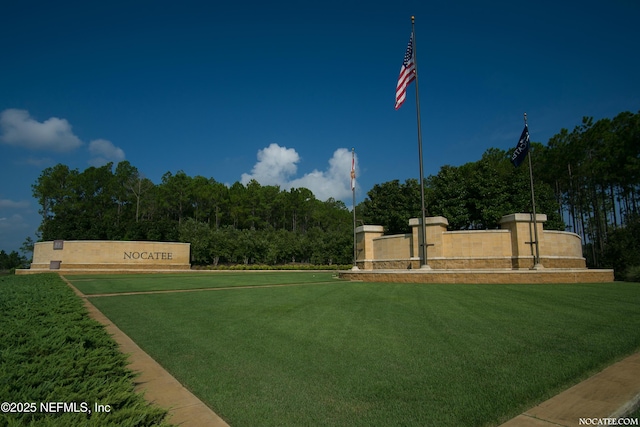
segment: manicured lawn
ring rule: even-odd
[[[310,286],[262,287],[201,292],[95,297],[90,300],[136,342],[233,426],[390,426],[484,426],[497,425],[640,348],[640,283],[569,285],[437,285],[332,282]],[[291,284],[304,279],[295,273],[286,273]],[[212,286],[220,285],[215,275],[195,280],[211,280]],[[139,278],[121,279],[134,288]],[[176,285],[184,287],[189,280],[185,275]],[[237,284],[231,275],[224,281]],[[108,285],[99,292],[113,291]],[[240,282],[249,276],[237,276]]]
[[[188,273],[172,274],[144,274],[122,275],[70,275],[66,277],[81,291],[86,295],[106,293],[142,292],[154,291],[175,290],[244,286],[330,282],[335,281],[334,277],[337,273],[315,272],[262,272],[248,271],[231,273],[225,272]]]

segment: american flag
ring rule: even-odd
[[[406,88],[416,77],[414,58],[413,39],[413,32],[410,38],[401,69],[396,88],[396,94],[395,109],[398,110],[405,100],[406,96]]]

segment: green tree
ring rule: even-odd
[[[25,267],[27,262],[26,262],[25,258],[20,256],[17,251],[12,251],[11,253],[7,254],[4,250],[0,250],[0,270],[11,270],[17,268]]]
[[[144,196],[155,185],[148,179],[144,178],[137,169],[126,160],[118,163],[115,170],[114,177],[114,194],[116,198],[118,206],[118,218],[127,224],[126,228],[130,228],[132,220],[135,219],[136,224],[140,220],[142,205],[146,200]]]
[[[40,212],[44,218],[39,229],[44,240],[65,239],[117,239],[122,238],[123,233],[117,228],[118,208],[111,163],[98,168],[91,167],[80,173],[76,170],[71,170],[66,166],[60,164],[52,168],[45,169],[32,187],[34,196],[38,201],[41,207]]]
[[[75,219],[73,233],[75,239],[102,240],[120,240],[124,233],[117,229],[118,219],[118,204],[115,197],[116,189],[112,170],[113,164],[109,163],[100,167],[90,167],[76,176],[72,200],[71,210]]]
[[[212,255],[211,251],[213,234],[208,224],[198,221],[193,218],[186,218],[179,227],[179,236],[180,242],[190,243],[191,258],[191,262],[198,265],[206,265],[212,263]]]
[[[472,179],[475,172],[474,165],[470,163],[457,167],[446,165],[441,168],[437,175],[431,176],[427,179],[427,187],[429,190],[429,205],[432,212],[437,212],[439,216],[444,216],[449,222],[449,226],[453,229],[463,229],[471,227],[471,210],[470,195]]]
[[[231,220],[231,226],[237,229],[241,229],[245,227],[246,209],[246,189],[244,185],[239,182],[235,182],[229,189],[229,216]]]
[[[428,177],[426,181],[425,195],[427,202],[427,215],[444,216],[449,222],[449,229],[491,229],[499,227],[499,221],[503,216],[511,213],[532,211],[528,166],[514,168],[510,161],[510,153],[499,149],[493,148],[486,151],[480,160],[455,167],[448,165],[443,166],[437,175]],[[366,223],[383,225],[387,234],[409,233],[408,219],[420,217],[420,190],[417,180],[409,179],[402,185],[397,180],[375,185],[358,209],[361,213]],[[552,190],[544,181],[534,179],[537,211],[548,215],[547,229],[565,229]],[[531,154],[535,160],[542,147],[540,144],[532,144]],[[533,160],[534,172],[537,163]]]
[[[623,280],[630,268],[638,268],[640,265],[640,242],[637,237],[640,235],[640,215],[635,215],[628,219],[625,227],[613,229],[607,234],[607,241],[603,251],[602,258],[603,265],[614,269],[615,276],[619,280]]]
[[[366,224],[372,224],[383,225],[387,234],[409,233],[410,229],[408,224],[409,218],[420,217],[421,205],[420,189],[418,180],[412,179],[407,179],[403,185],[397,180],[390,181],[380,184],[375,184],[373,188],[367,193],[367,197],[357,208]]]
[[[34,246],[35,244],[32,238],[28,236],[23,243],[20,248],[20,251],[22,254],[23,259],[27,261],[31,260],[33,256],[32,255],[34,250]]]
[[[180,170],[174,175],[170,172],[166,172],[161,179],[161,183],[158,189],[159,203],[165,213],[167,218],[177,221],[177,227],[182,223],[183,218],[191,216],[193,211],[193,195],[191,194],[193,178],[189,177],[184,171]]]
[[[554,188],[556,198],[561,201],[561,213],[566,212],[573,231],[581,235],[586,246],[585,255],[590,266],[599,267],[610,266],[611,258],[607,256],[609,237],[617,234],[616,230],[628,226],[629,218],[633,218],[638,212],[640,173],[640,114],[624,112],[611,119],[606,118],[595,121],[589,117],[584,117],[581,124],[575,127],[572,132],[563,129],[549,141],[543,160],[543,179]]]
[[[38,202],[40,206],[39,212],[42,216],[42,221],[38,229],[44,240],[52,240],[65,237],[65,225],[60,215],[64,213],[66,205],[71,197],[74,178],[78,174],[78,170],[70,170],[68,166],[60,164],[55,165],[57,166],[45,168],[32,186],[32,193]]]

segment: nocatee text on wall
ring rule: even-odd
[[[172,260],[172,252],[150,252],[144,251],[140,252],[134,251],[126,251],[125,250],[123,260],[131,259],[136,260],[140,259],[145,260]]]

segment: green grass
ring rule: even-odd
[[[254,286],[311,283],[330,282],[334,281],[335,273],[317,272],[260,272],[249,271],[245,272],[204,272],[198,273],[158,274],[108,275],[70,275],[66,277],[85,295],[93,295],[105,293],[146,292],[172,290],[183,290],[245,286]]]
[[[633,412],[626,416],[627,417],[632,419],[635,420],[636,425],[640,424],[639,423],[638,420],[640,420],[640,408],[635,409]]]
[[[382,425],[423,426],[497,425],[640,348],[640,285],[636,283],[577,285],[436,285],[333,282],[311,286],[265,287],[199,292],[137,295],[91,298],[92,302],[141,346],[232,426],[361,426]],[[199,286],[220,286],[219,278],[214,275],[196,278]],[[266,280],[259,276],[240,275],[237,280],[246,284]],[[93,289],[111,292],[118,283],[113,282]],[[290,282],[304,282],[304,277],[290,272]],[[122,280],[137,289],[138,277]],[[191,279],[184,276],[176,285],[183,288]],[[233,277],[226,277],[224,283],[237,283]]]
[[[0,402],[29,403],[28,409],[35,412],[0,413],[0,426],[47,426],[51,427],[86,426],[167,426],[163,422],[167,410],[148,405],[142,396],[134,392],[134,375],[127,367],[126,357],[120,353],[117,345],[98,322],[90,319],[81,301],[56,274],[0,277]],[[82,411],[51,414],[40,412],[40,403],[47,402],[76,403]],[[96,403],[110,406],[112,412],[87,414],[81,407],[84,402],[89,410]]]

